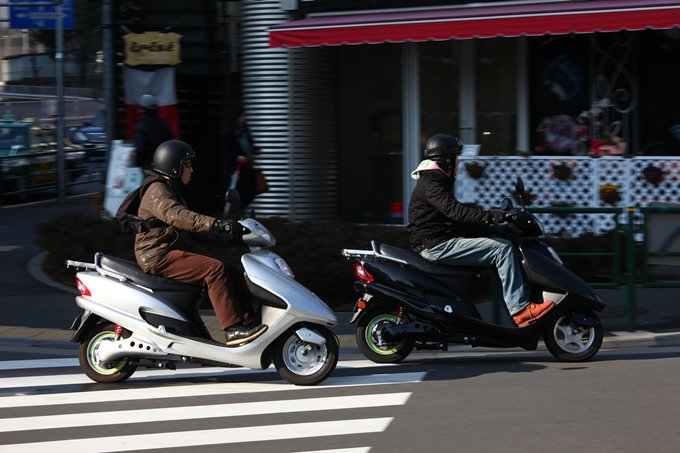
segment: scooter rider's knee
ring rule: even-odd
[[[505,255],[509,255],[514,253],[514,250],[512,242],[506,239],[500,238],[496,240],[498,241],[498,243],[497,247],[499,252],[500,252]]]
[[[209,276],[216,278],[226,278],[225,266],[221,261],[216,259],[208,258],[207,268],[207,272]]]

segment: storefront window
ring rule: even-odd
[[[397,44],[353,46],[338,48],[339,78],[338,82],[340,181],[341,185],[341,208],[343,218],[349,221],[373,223],[401,223],[403,194],[402,169],[403,150],[402,141],[402,105],[401,46]]]
[[[640,145],[637,149],[637,154],[652,156],[680,156],[680,69],[676,63],[680,57],[680,29],[671,30],[648,31],[640,33],[640,60],[638,65],[640,76]]]
[[[531,120],[533,136],[532,150],[539,155],[586,155],[594,157],[645,154],[658,154],[664,150],[656,147],[659,142],[673,143],[667,125],[660,126],[659,120],[668,121],[676,110],[659,108],[659,98],[667,101],[662,105],[673,106],[671,99],[679,93],[674,89],[679,71],[657,70],[665,59],[661,56],[669,47],[649,41],[658,32],[617,32],[586,35],[532,38],[530,46],[531,54]],[[672,45],[674,38],[666,42]]]
[[[533,38],[530,42],[530,114],[531,150],[538,155],[583,155],[589,152],[590,128],[581,114],[589,109],[589,36],[549,36]]]
[[[459,70],[460,66],[459,45],[457,41],[423,43],[420,48],[421,60],[420,70],[421,86],[421,141],[423,145],[429,136],[438,133],[445,133],[459,136]]]
[[[477,92],[476,102],[477,120],[476,129],[478,139],[477,143],[481,145],[480,154],[486,155],[509,154],[515,154],[516,148],[517,74],[516,39],[485,39],[476,41],[476,64]]]

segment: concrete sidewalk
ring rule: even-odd
[[[0,343],[18,342],[28,347],[55,348],[75,353],[76,345],[68,341],[72,334],[68,327],[80,310],[73,301],[77,290],[52,281],[43,271],[41,265],[44,253],[34,242],[37,233],[36,226],[52,217],[68,213],[88,214],[90,210],[90,197],[68,198],[66,203],[60,204],[53,201],[15,206],[0,207],[0,314]],[[601,315],[605,331],[604,348],[628,348],[648,346],[680,346],[680,290],[672,288],[638,288],[634,318],[637,331],[628,332],[629,318],[625,288],[609,290],[597,290],[608,306]],[[348,324],[351,313],[338,313],[339,323],[334,330],[341,340],[342,355],[357,352],[354,336],[355,326]],[[206,315],[205,320],[211,330],[218,331],[213,315]],[[485,352],[489,349],[463,347],[467,350]]]

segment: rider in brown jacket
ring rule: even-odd
[[[241,319],[235,308],[235,303],[229,292],[229,284],[223,263],[219,260],[174,248],[179,235],[178,231],[227,233],[232,239],[240,238],[243,230],[238,221],[217,219],[190,210],[178,192],[179,187],[188,184],[192,177],[194,153],[189,144],[176,140],[170,140],[161,144],[154,153],[152,171],[147,171],[147,177],[143,184],[144,190],[137,215],[150,227],[135,235],[135,256],[139,265],[145,272],[190,284],[206,286],[217,317],[225,333],[227,346],[237,346],[253,340],[267,329],[267,325],[245,326],[252,319]]]

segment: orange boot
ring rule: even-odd
[[[531,303],[520,312],[512,316],[514,322],[516,326],[521,327],[528,325],[551,310],[555,305],[555,303],[549,301],[539,304]]]

